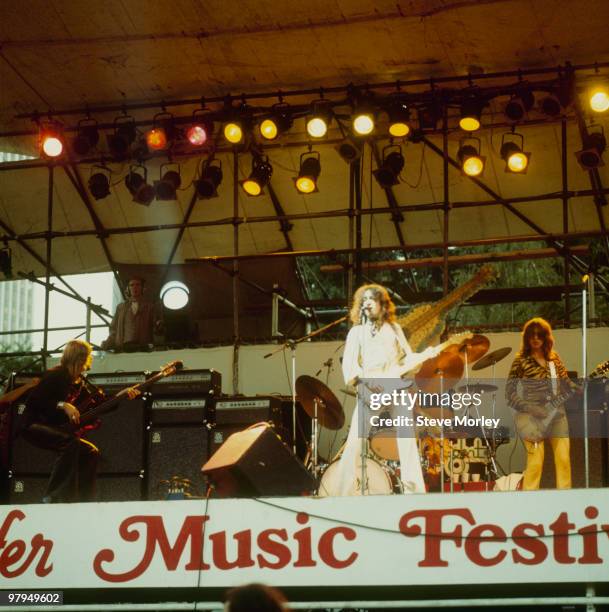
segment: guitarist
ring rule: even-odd
[[[523,477],[523,490],[539,490],[544,458],[544,438],[548,437],[553,450],[556,472],[556,485],[559,490],[571,488],[570,444],[567,418],[563,407],[556,411],[554,418],[545,406],[548,400],[571,387],[577,388],[569,379],[567,372],[558,354],[553,350],[554,340],[550,324],[542,318],[533,318],[526,323],[523,329],[521,350],[516,355],[510,370],[506,387],[506,394],[508,402],[515,411],[516,426],[523,439],[527,455],[527,462]]]
[[[99,451],[92,443],[79,437],[75,429],[80,421],[80,411],[70,401],[72,388],[79,383],[83,373],[90,368],[92,361],[92,346],[83,340],[71,340],[65,346],[59,366],[48,371],[26,401],[25,418],[25,426],[21,435],[30,443],[41,448],[55,451],[58,455],[52,470],[43,501],[47,503],[82,501],[90,501],[94,499],[96,472]],[[128,389],[124,391],[131,400],[138,395],[140,391]]]

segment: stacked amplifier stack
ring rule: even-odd
[[[151,390],[152,398],[150,413],[150,422],[147,433],[148,459],[147,481],[148,485],[148,499],[154,500],[165,499],[172,489],[179,488],[192,495],[201,496],[206,492],[205,480],[200,470],[202,464],[209,458],[208,445],[209,422],[208,416],[215,398],[221,394],[221,374],[214,370],[184,370],[171,377],[165,378],[154,384]]]

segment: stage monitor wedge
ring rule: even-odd
[[[218,496],[227,497],[270,496],[295,496],[307,494],[315,489],[316,483],[314,478],[281,440],[267,423],[262,423],[231,435],[210,459],[202,466],[202,472],[207,475]]]

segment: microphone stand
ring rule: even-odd
[[[361,438],[360,451],[360,491],[362,496],[365,495],[367,471],[366,461],[367,445],[367,440],[362,434]],[[358,412],[358,421],[357,425],[358,429],[358,433],[362,433],[364,429],[364,421],[363,423],[364,413],[363,406],[360,406],[360,397],[359,390],[360,384],[357,385],[356,409]],[[360,312],[360,319],[362,327],[362,353],[366,354],[365,345],[365,324],[369,321],[366,309],[362,308]]]
[[[292,421],[293,451],[296,455],[296,349],[298,344],[318,335],[348,319],[348,314],[300,338],[293,340],[288,340],[277,348],[264,356],[264,360],[287,348],[291,349],[292,373],[291,385],[292,399]]]
[[[583,393],[583,406],[584,428],[584,451],[585,473],[585,489],[589,488],[589,451],[588,428],[587,375],[587,285],[590,279],[589,275],[586,274],[582,279],[583,284],[582,291],[582,362],[584,386]]]

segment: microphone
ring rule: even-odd
[[[360,309],[360,318],[362,322],[365,322],[367,319],[368,318],[367,311],[366,307],[362,304],[361,308]]]

